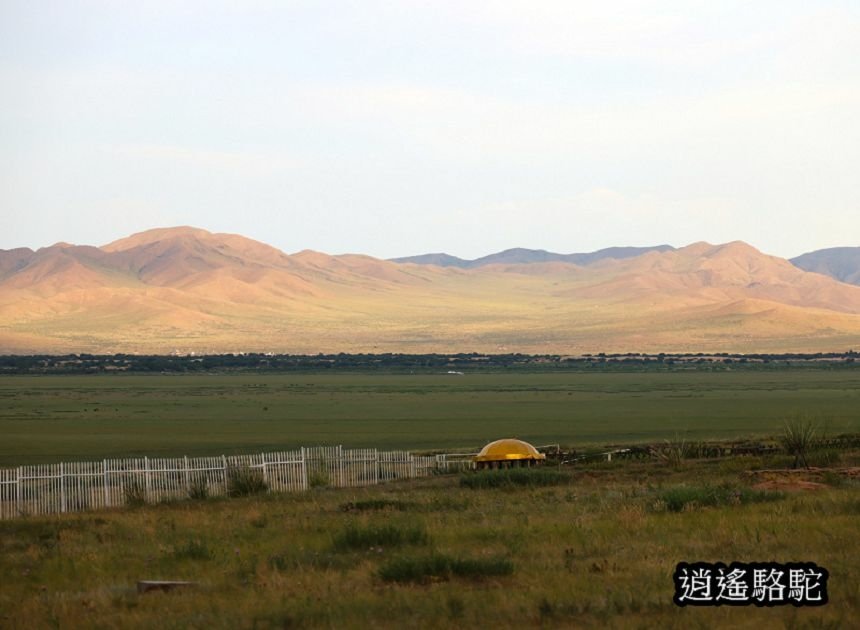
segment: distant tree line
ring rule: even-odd
[[[281,372],[359,371],[410,372],[523,371],[644,371],[748,369],[752,370],[783,369],[787,367],[826,369],[854,367],[860,353],[850,350],[845,352],[805,354],[801,353],[747,354],[721,353],[601,353],[576,356],[554,355],[456,353],[452,354],[331,354],[301,355],[252,353],[203,355],[72,354],[64,355],[0,355],[0,374],[77,374],[123,372],[148,373],[192,373],[249,371]]]

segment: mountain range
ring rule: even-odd
[[[587,265],[606,258],[617,259],[632,258],[651,251],[657,251],[662,252],[674,250],[673,246],[665,245],[650,247],[615,247],[607,248],[588,253],[560,254],[546,251],[521,248],[513,248],[472,260],[463,259],[443,253],[428,254],[389,259],[393,262],[402,263],[427,264],[445,267],[474,268],[494,264],[526,264],[540,262],[566,262],[578,265]]]
[[[843,282],[860,285],[860,247],[836,247],[810,252],[789,260],[796,266],[807,271],[821,273]]]
[[[0,353],[129,352],[526,352],[572,354],[606,351],[829,351],[860,347],[860,292],[858,247],[808,253],[791,261],[764,254],[743,241],[714,245],[702,242],[682,247],[611,248],[587,254],[556,254],[540,250],[514,249],[470,261],[439,253],[386,261],[363,255],[329,255],[308,250],[289,255],[271,246],[241,236],[184,227],[149,230],[99,247],[61,243],[39,249],[0,250]]]

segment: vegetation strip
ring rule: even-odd
[[[436,554],[424,557],[404,557],[393,559],[380,567],[378,574],[383,581],[390,582],[401,582],[428,583],[432,581],[447,580],[453,577],[479,579],[512,575],[514,568],[513,562],[507,558],[462,558]]]

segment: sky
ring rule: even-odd
[[[311,249],[332,253],[363,253],[383,258],[442,251],[470,259],[513,246],[572,253],[614,246],[746,241],[767,253],[787,257],[823,247],[860,245],[860,1],[566,0],[282,2],[262,0],[0,1],[0,248],[47,246],[58,241],[99,245],[148,228],[187,225],[252,237],[290,252]]]

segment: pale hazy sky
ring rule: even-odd
[[[246,0],[95,2],[0,0],[0,248],[45,246],[58,240],[98,245],[153,226],[190,225],[251,236],[290,252],[310,248],[332,253],[360,252],[383,257],[442,251],[470,258],[517,245],[572,253],[619,245],[745,240],[771,254],[790,256],[821,247],[860,244],[860,1],[611,1],[359,1],[277,2]]]

